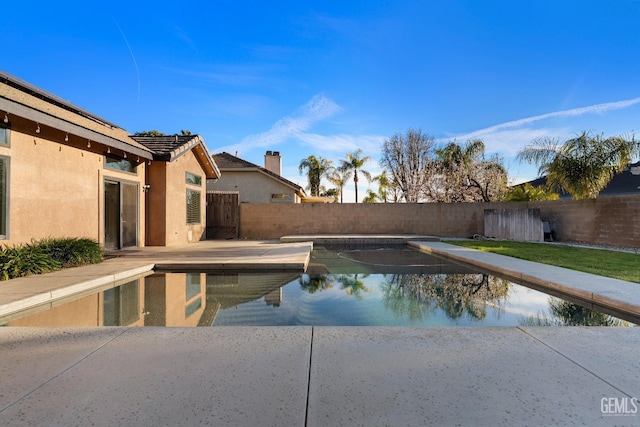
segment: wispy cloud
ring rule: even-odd
[[[559,128],[552,128],[548,126],[540,127],[534,126],[545,120],[563,118],[573,118],[589,114],[601,114],[616,110],[624,109],[635,105],[640,104],[640,97],[614,102],[598,104],[590,106],[548,113],[507,122],[471,132],[463,135],[457,135],[455,139],[463,141],[479,138],[483,140],[489,152],[499,152],[507,156],[514,155],[526,144],[537,138],[562,134],[566,134],[572,131],[566,124]]]
[[[209,84],[213,84],[227,86],[261,86],[278,84],[277,78],[268,77],[268,75],[276,72],[275,67],[263,64],[248,65],[220,64],[209,66],[205,69],[198,69],[194,68],[186,69],[165,67],[165,70],[189,77],[198,79]]]
[[[140,100],[141,85],[140,82],[140,75],[136,59],[132,49],[122,29],[115,18],[113,17],[114,22],[122,37],[128,49],[131,56],[136,73],[137,79],[137,102],[141,101]]]
[[[223,147],[228,151],[247,151],[254,148],[265,147],[274,147],[282,143],[291,138],[298,138],[302,139],[305,131],[309,129],[315,124],[333,115],[342,109],[330,99],[323,95],[317,95],[291,115],[281,118],[267,131],[262,133],[250,135],[244,138],[238,144],[228,147]]]
[[[616,110],[623,109],[640,103],[640,97],[632,99],[614,102],[598,104],[590,106],[560,111],[530,117],[507,122],[482,129],[461,136],[460,138],[472,139],[483,135],[495,133],[506,129],[522,127],[537,122],[548,119],[579,116],[587,114],[600,113]]]

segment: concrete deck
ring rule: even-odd
[[[128,328],[52,329],[0,328],[0,374],[3,380],[0,395],[0,424],[14,426],[128,425],[145,426],[207,425],[222,426],[458,426],[638,425],[640,404],[632,398],[640,396],[639,329],[633,328],[434,328],[298,327],[263,328],[226,327],[181,329],[161,328]]]
[[[640,425],[640,357],[640,328],[401,328],[317,327],[119,328],[0,328],[0,425],[137,425],[296,426],[533,425]],[[307,264],[310,244],[230,241],[176,248],[150,248],[129,252],[102,264],[0,283],[0,310],[27,298],[55,298],[58,294],[104,286],[105,277],[118,280],[128,272],[145,275],[153,266],[185,265],[252,266]],[[534,278],[595,295],[601,292],[610,301],[625,301],[632,306],[640,306],[637,292],[626,282],[612,282],[596,276],[562,272],[536,263],[521,264],[512,259],[435,242],[418,242],[422,249],[463,258],[485,267]]]

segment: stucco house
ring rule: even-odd
[[[154,157],[152,164],[146,168],[146,209],[147,213],[146,228],[146,246],[167,246],[206,239],[206,183],[208,179],[220,179],[220,171],[210,155],[202,138],[197,135],[174,135],[172,136],[132,136],[133,140],[152,150]]]
[[[239,203],[301,203],[307,196],[303,188],[295,183],[281,176],[281,157],[278,151],[267,151],[265,155],[265,166],[262,167],[225,152],[213,155],[213,159],[220,169],[221,178],[207,181],[207,192],[238,192]]]
[[[171,149],[163,150],[151,143],[145,145],[132,138],[126,130],[41,89],[0,70],[0,243],[11,245],[47,237],[88,237],[96,240],[108,250],[143,246],[147,244],[174,244],[202,238],[205,227],[205,209],[199,213],[199,224],[190,221],[194,214],[188,212],[189,207],[197,207],[197,202],[188,203],[187,198],[200,191],[199,206],[204,206],[206,178],[220,177],[218,171],[198,136],[172,144]],[[149,219],[152,224],[164,217],[163,239],[156,236],[156,230],[147,236]],[[199,176],[202,181],[199,186],[195,177]],[[164,184],[158,176],[165,176]],[[153,198],[154,190],[159,197]]]

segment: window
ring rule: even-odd
[[[9,146],[10,144],[10,131],[7,126],[6,124],[0,124],[0,145],[4,145]]]
[[[189,172],[186,172],[186,182],[187,184],[196,185],[200,186],[202,183],[202,177]]]
[[[139,279],[124,284],[118,287],[105,290],[103,294],[103,326],[127,326],[139,320],[141,311],[139,300]]]
[[[9,158],[4,157],[0,157],[0,239],[6,239],[8,234],[8,207],[9,199],[8,195],[9,189],[8,181],[9,175]]]
[[[105,155],[105,168],[132,173],[137,173],[137,163],[133,161],[126,159],[113,156],[109,155]]]
[[[200,224],[201,220],[200,218],[201,214],[201,203],[200,201],[201,193],[202,192],[190,189],[186,189],[186,203],[187,207],[186,211],[187,219],[187,224]]]
[[[198,299],[194,301],[187,306],[185,308],[185,319],[189,318],[192,314],[194,314],[197,310],[201,308],[202,304],[202,298],[198,298]]]
[[[186,273],[186,301],[188,301],[200,294],[201,290],[201,273]]]

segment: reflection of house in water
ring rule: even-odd
[[[212,325],[219,310],[238,306],[242,304],[263,298],[268,305],[279,306],[282,302],[282,287],[298,278],[299,273],[276,273],[270,272],[266,274],[260,273],[233,273],[207,274],[206,283],[207,307],[198,325]]]
[[[213,325],[220,310],[263,298],[268,305],[279,306],[282,301],[282,287],[298,278],[298,273],[246,273],[240,274],[173,273],[165,272],[152,274],[128,282],[116,287],[110,285],[97,290],[92,294],[83,293],[66,299],[31,310],[25,315],[17,315],[0,323],[10,326],[166,326],[180,327]]]
[[[10,326],[50,326],[54,327],[75,326],[196,326],[205,310],[206,298],[205,273],[155,273],[145,277],[141,277],[118,286],[109,285],[96,290],[91,294],[83,293],[31,310],[29,314],[22,317],[15,316],[6,323]]]
[[[275,307],[279,307],[282,302],[282,286],[277,289],[272,291],[263,297],[267,305],[270,305]]]

